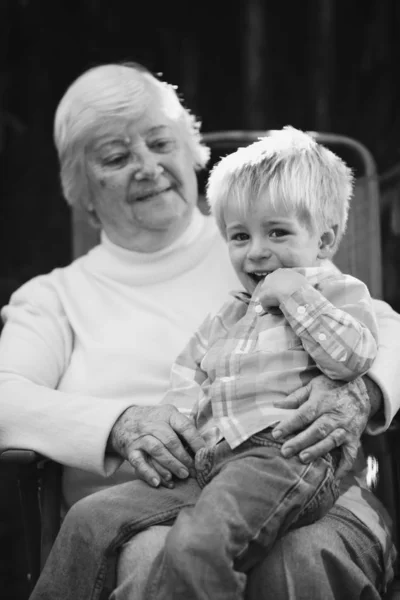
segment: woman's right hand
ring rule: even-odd
[[[173,488],[172,475],[182,479],[187,478],[193,467],[193,459],[188,452],[185,446],[195,454],[205,443],[203,439],[190,419],[181,413],[172,405],[160,405],[149,407],[131,406],[116,421],[111,431],[107,446],[107,451],[116,453],[129,462],[134,468],[138,476],[152,486],[157,487],[162,484]]]

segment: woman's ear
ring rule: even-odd
[[[321,235],[319,243],[319,249],[318,258],[324,259],[330,257],[335,249],[337,237],[338,226],[334,225],[327,230]]]
[[[86,204],[86,209],[88,217],[88,221],[91,226],[97,229],[101,229],[101,223],[98,217],[95,209],[92,203],[90,202]]]

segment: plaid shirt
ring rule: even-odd
[[[244,292],[235,293],[215,316],[208,316],[173,365],[171,373],[171,387],[162,402],[174,404],[185,413],[191,408],[198,428],[210,444],[224,437],[233,449],[254,434],[278,422],[283,416],[287,417],[290,411],[273,407],[273,402],[286,396],[303,386],[322,372],[332,379],[350,381],[368,371],[377,353],[377,327],[369,292],[364,284],[351,276],[341,274],[332,264],[321,267],[295,269],[307,277],[307,283],[290,296],[274,313],[265,311],[257,300],[262,281],[251,296]]]

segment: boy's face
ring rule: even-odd
[[[245,213],[234,206],[228,206],[225,210],[226,233],[231,261],[241,282],[247,291],[252,294],[260,280],[278,268],[307,267],[318,266],[320,259],[327,257],[324,240],[320,233],[312,231],[293,214],[275,212],[267,203],[258,200],[246,209]]]

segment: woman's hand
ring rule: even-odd
[[[336,474],[339,479],[351,468],[356,458],[360,443],[360,438],[365,429],[371,410],[371,405],[366,386],[361,378],[349,383],[333,381],[322,375],[315,378],[306,386],[296,391],[285,399],[274,403],[276,407],[297,409],[296,413],[279,423],[275,428],[273,434],[275,439],[283,441],[287,436],[294,435],[291,439],[285,442],[282,447],[282,453],[286,458],[298,454],[302,462],[309,462],[340,446],[342,455]]]
[[[154,487],[162,484],[173,488],[172,475],[182,479],[188,477],[193,465],[193,460],[187,449],[195,454],[205,443],[191,420],[180,412],[172,405],[160,405],[151,407],[142,407],[132,406],[123,413],[116,422],[110,434],[107,450],[116,453],[129,462],[134,468],[138,476]]]

